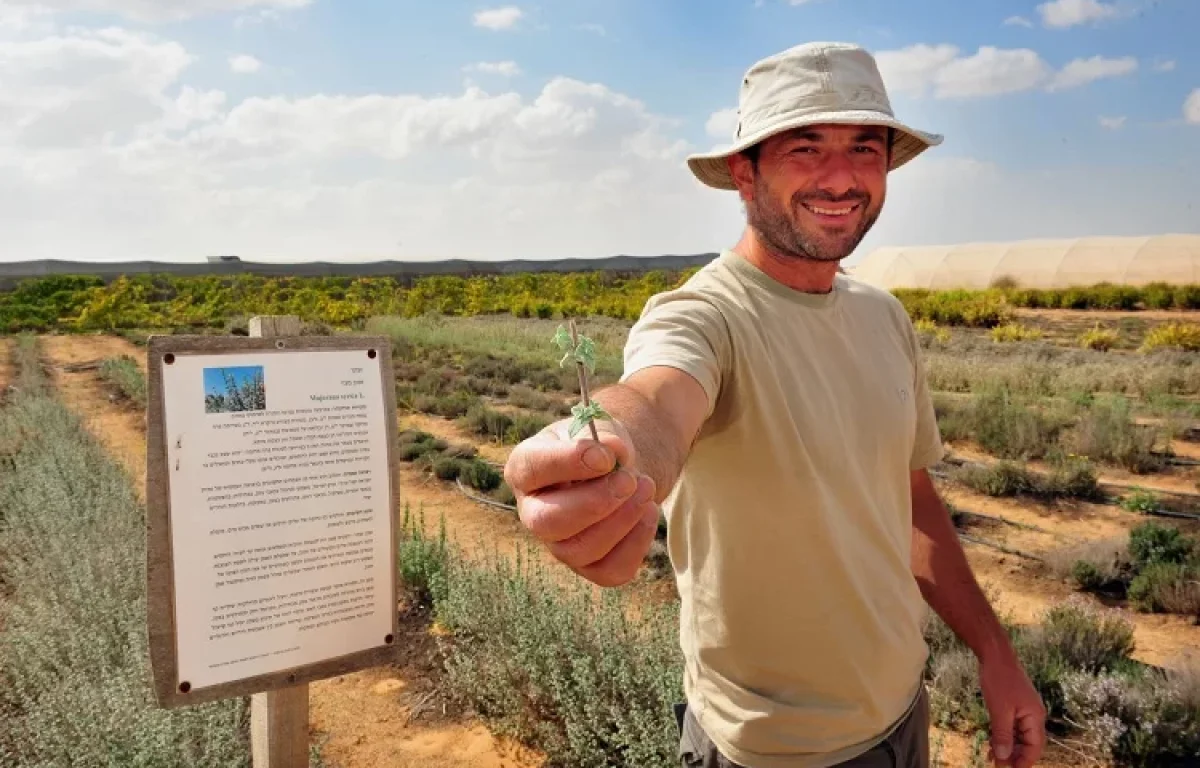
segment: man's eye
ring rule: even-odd
[[[856,151],[863,153],[863,152],[868,153],[877,154],[878,150],[872,146],[863,145],[863,146],[856,147]]]

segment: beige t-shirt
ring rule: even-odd
[[[831,294],[808,294],[785,287],[732,251],[725,251],[677,289],[653,296],[627,338],[624,378],[647,366],[673,366],[694,375],[709,395],[710,413],[664,508],[668,523],[668,545],[681,597],[680,641],[685,661],[684,687],[699,722],[726,756],[747,768],[789,768],[832,765],[856,757],[878,743],[907,711],[918,693],[927,652],[921,629],[927,609],[910,569],[911,523],[910,471],[938,462],[943,454],[915,332],[901,304],[890,294],[839,274]]]

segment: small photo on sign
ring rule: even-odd
[[[263,366],[240,366],[235,367],[203,368],[205,413],[221,413],[266,410],[266,396]]]

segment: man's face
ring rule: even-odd
[[[798,129],[772,137],[761,144],[756,169],[746,157],[736,156],[729,163],[747,210],[748,224],[756,230],[766,245],[783,257],[823,261],[840,261],[851,254],[878,218],[885,198],[888,163],[887,128],[875,126],[820,125]]]

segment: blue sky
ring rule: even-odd
[[[218,368],[205,368],[203,373],[205,395],[223,395],[227,393],[227,388],[225,380],[225,375],[231,376],[236,386],[241,387],[247,382],[253,380],[256,375],[261,375],[263,369],[259,366],[250,366],[246,367]]]
[[[736,198],[698,186],[683,166],[685,154],[724,142],[742,73],[756,58],[817,38],[858,42],[877,54],[899,116],[946,137],[945,143],[893,176],[883,217],[850,264],[877,245],[1200,231],[1200,4],[1190,0],[924,0],[564,0],[426,3],[366,0],[9,0],[0,9],[0,229],[0,260],[42,258],[198,260],[217,252],[261,260],[321,259],[552,258],[717,250],[736,240],[743,219]]]

